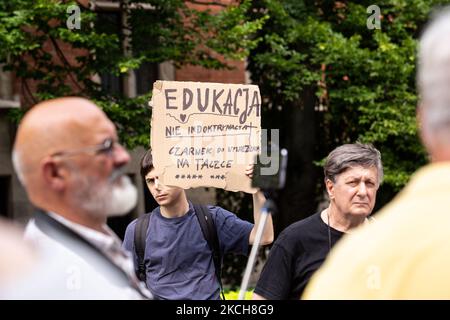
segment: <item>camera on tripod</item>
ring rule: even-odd
[[[261,154],[257,156],[254,167],[252,182],[252,187],[260,189],[264,191],[270,191],[282,189],[285,185],[286,179],[287,163],[288,151],[284,148],[280,150],[278,145],[272,144],[270,150],[270,157],[265,149]]]

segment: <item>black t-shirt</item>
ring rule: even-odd
[[[276,300],[299,299],[308,282],[315,271],[320,267],[329,251],[329,242],[328,225],[324,223],[320,216],[320,212],[307,218],[292,224],[281,233],[271,249],[268,259],[263,269],[259,280],[255,289],[255,293],[267,299]],[[330,227],[331,243],[331,247],[345,234]]]

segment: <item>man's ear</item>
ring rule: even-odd
[[[51,157],[45,157],[41,162],[41,167],[43,179],[48,187],[54,190],[60,191],[64,189],[66,184],[66,176],[64,173],[65,169],[60,162]]]
[[[328,195],[329,195],[330,200],[333,199],[334,199],[334,184],[330,179],[326,179],[325,182],[326,187]]]

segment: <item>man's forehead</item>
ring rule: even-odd
[[[63,143],[67,146],[91,143],[95,141],[102,140],[107,137],[114,138],[116,134],[115,126],[107,117],[105,113],[93,103],[84,99],[74,98],[62,98],[44,102],[37,106],[32,110],[29,122],[31,123],[30,127],[36,127],[36,123],[46,122],[46,129],[40,128],[50,135],[49,139],[53,141]]]
[[[346,178],[356,177],[361,178],[359,177],[368,176],[375,176],[376,178],[377,172],[377,168],[374,166],[367,167],[359,166],[353,166],[355,167],[350,167],[339,175]]]
[[[107,138],[116,139],[117,133],[114,125],[109,119],[104,116],[99,115],[98,117],[91,118],[84,121],[81,119],[72,123],[72,130],[75,134],[79,135],[82,140],[88,140],[84,142],[91,142],[96,141],[97,143],[102,141]]]

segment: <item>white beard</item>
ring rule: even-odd
[[[138,198],[137,190],[135,186],[131,183],[131,179],[125,175],[120,178],[120,185],[115,185],[112,187],[110,201],[107,202],[106,207],[106,211],[108,216],[120,216],[126,214],[136,206]]]
[[[134,208],[137,202],[137,190],[128,176],[124,175],[114,179],[115,180],[110,179],[104,182],[100,183],[97,180],[90,177],[82,177],[79,174],[78,183],[79,186],[74,193],[73,198],[75,205],[96,216],[111,217],[124,215]]]

